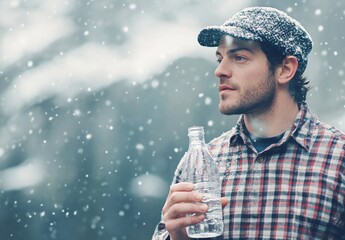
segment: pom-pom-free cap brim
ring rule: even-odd
[[[216,47],[218,46],[221,39],[224,35],[228,35],[233,37],[236,38],[244,40],[263,41],[263,39],[259,36],[245,29],[235,26],[212,26],[206,28],[202,30],[198,36],[198,41],[202,46],[211,47]]]

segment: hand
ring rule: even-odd
[[[203,198],[202,194],[193,192],[195,186],[191,183],[182,182],[182,183],[175,184],[170,187],[170,191],[164,206],[162,210],[163,218],[166,228],[169,233],[171,240],[176,239],[189,239],[186,232],[186,227],[192,225],[196,224],[204,220],[205,216],[204,213],[206,213],[208,209],[207,204],[200,204]],[[224,198],[221,199],[223,209],[226,205],[228,201]],[[192,214],[197,213],[192,216],[186,216],[186,214]]]

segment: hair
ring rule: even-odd
[[[311,88],[309,85],[309,81],[307,79],[299,69],[298,68],[294,76],[289,82],[289,92],[294,99],[298,104],[300,107],[303,102],[305,102],[307,93]],[[276,69],[277,66],[282,63],[286,56],[285,54],[284,56],[283,51],[282,51],[275,47],[270,44],[264,42],[260,42],[260,46],[267,58],[269,63],[269,69],[273,74]]]

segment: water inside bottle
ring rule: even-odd
[[[197,224],[187,227],[187,233],[189,237],[194,238],[210,238],[218,236],[223,233],[223,229],[222,210],[220,199],[219,187],[217,184],[205,182],[195,183],[195,191],[202,193],[204,197],[202,203],[208,205],[208,211],[205,215],[205,219],[201,222]]]

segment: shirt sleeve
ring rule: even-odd
[[[161,220],[158,225],[157,225],[153,235],[152,238],[152,240],[170,240],[169,234],[166,229],[165,226],[165,224],[163,220]]]
[[[169,234],[165,227],[165,222],[164,224],[163,216],[161,216],[161,220],[160,221],[156,227],[154,233],[152,237],[152,240],[170,240]],[[174,176],[172,183],[173,184],[175,184],[183,181],[183,170],[185,162],[186,152],[180,161],[175,171]]]

